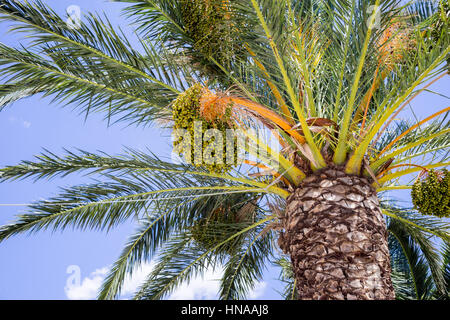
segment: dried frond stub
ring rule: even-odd
[[[437,171],[431,170],[420,175],[412,187],[411,195],[414,206],[418,211],[424,214],[437,216],[438,217],[450,217],[450,174],[445,168],[441,171]]]

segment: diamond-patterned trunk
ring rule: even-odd
[[[291,257],[299,299],[394,299],[395,297],[390,275],[391,271],[386,226],[375,191],[366,178],[347,175],[341,169],[328,168],[306,178],[287,200],[286,214],[282,219],[282,225],[285,231],[280,234],[279,243],[282,250]]]

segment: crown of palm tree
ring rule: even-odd
[[[138,22],[139,48],[133,45],[104,18],[91,14],[85,15],[79,28],[74,28],[39,0],[32,3],[4,0],[0,6],[0,20],[14,23],[14,30],[26,33],[30,41],[26,48],[12,48],[0,43],[0,108],[21,98],[38,93],[53,97],[55,102],[77,105],[83,113],[102,112],[108,121],[124,121],[145,126],[156,120],[173,125],[176,101],[193,87],[199,88],[198,116],[209,124],[231,110],[230,126],[242,129],[266,128],[272,131],[282,150],[271,149],[264,140],[248,131],[246,137],[257,147],[268,151],[264,158],[247,145],[245,152],[258,160],[245,159],[245,165],[223,172],[186,163],[174,164],[160,159],[152,153],[129,149],[121,156],[67,151],[62,157],[46,151],[34,160],[0,169],[0,181],[28,178],[42,179],[86,170],[101,177],[104,181],[63,189],[59,196],[30,205],[30,213],[19,216],[17,222],[0,228],[0,242],[16,234],[44,229],[63,229],[69,226],[107,230],[135,215],[140,216],[140,225],[111,269],[101,289],[100,298],[118,298],[125,277],[141,262],[153,258],[158,250],[158,263],[135,297],[139,299],[161,299],[182,282],[212,265],[224,264],[220,298],[241,299],[263,274],[264,268],[273,255],[272,241],[285,199],[310,175],[326,167],[339,167],[348,174],[366,176],[381,195],[387,190],[410,189],[412,185],[399,182],[405,175],[448,166],[448,107],[414,123],[394,121],[409,102],[447,73],[445,61],[449,54],[449,37],[444,31],[436,37],[431,28],[436,19],[443,19],[438,6],[419,1],[402,8],[397,1],[333,0],[322,1],[268,0],[192,1],[190,8],[185,1],[165,0],[122,0],[133,4],[125,10]],[[435,289],[445,294],[445,275],[439,263],[440,255],[429,234],[449,243],[448,224],[434,217],[425,217],[414,211],[404,211],[387,204],[382,207],[389,221],[390,243],[404,281],[425,274],[430,275]],[[217,219],[217,212],[239,210],[242,201],[253,204],[252,218],[231,222]],[[192,231],[204,219],[213,227],[202,228],[213,242],[203,247]],[[404,296],[425,297],[425,288]]]

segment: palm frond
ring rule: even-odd
[[[414,217],[414,214],[409,213],[405,210],[390,208],[390,211],[398,215],[408,216],[408,220],[413,220],[415,225],[421,226],[420,228],[395,218],[389,220],[388,230],[400,244],[409,263],[410,272],[415,284],[416,299],[420,299],[425,296],[430,294],[433,285],[441,292],[446,292],[444,277],[441,266],[441,255],[434,244],[425,230],[433,230],[433,234],[441,235],[444,241],[448,241],[448,225],[436,219],[429,217]],[[426,278],[431,276],[431,281]]]
[[[0,111],[6,106],[16,101],[29,96],[45,91],[46,87],[41,84],[40,82],[32,81],[27,82],[23,81],[18,81],[20,82],[0,85]]]
[[[10,166],[0,169],[0,182],[10,180],[32,177],[36,179],[49,178],[60,175],[64,176],[77,171],[87,171],[91,173],[104,174],[120,173],[134,175],[134,178],[140,176],[153,183],[160,188],[178,186],[194,185],[201,185],[209,182],[211,186],[219,184],[246,185],[248,190],[253,192],[273,192],[283,197],[288,195],[286,191],[278,187],[262,181],[251,180],[239,174],[235,175],[212,173],[203,168],[198,168],[188,164],[175,164],[159,159],[155,155],[128,149],[126,154],[114,158],[106,153],[96,154],[80,150],[78,154],[66,150],[67,154],[64,158],[46,150],[43,154],[36,157],[38,161],[24,161],[16,166]]]
[[[224,272],[221,281],[220,298],[226,300],[238,300],[245,299],[248,293],[253,287],[257,281],[261,279],[266,265],[267,259],[270,259],[272,248],[272,240],[271,233],[266,230],[262,227],[258,234],[256,228],[251,237],[248,235],[244,242],[240,247],[238,251],[231,255],[229,259],[224,266]]]
[[[146,281],[139,290],[135,297],[137,299],[160,299],[174,290],[174,288],[184,281],[188,281],[193,276],[199,274],[205,271],[208,266],[213,268],[216,267],[219,260],[213,254],[221,247],[245,233],[274,219],[273,215],[256,222],[249,226],[235,233],[206,251],[201,250],[193,244],[189,245],[190,237],[183,233],[179,238],[174,238],[167,242],[168,248],[163,249],[164,253],[154,270],[149,276]]]
[[[87,113],[99,109],[107,112],[108,117],[123,112],[133,121],[148,123],[169,104],[184,87],[183,67],[164,61],[164,53],[162,49],[157,53],[153,47],[139,39],[140,52],[119,32],[115,30],[107,19],[89,15],[79,28],[70,28],[64,20],[40,1],[32,3],[20,3],[13,1],[4,1],[0,7],[0,20],[14,23],[13,30],[26,32],[30,37],[30,43],[27,50],[21,50],[1,45],[0,58],[1,64],[10,66],[1,70],[6,82],[21,80],[30,85],[34,83],[34,91],[44,91],[48,94],[55,94],[57,100],[77,103],[84,106],[83,111]]]
[[[290,260],[286,257],[281,257],[273,262],[274,265],[279,267],[280,271],[279,280],[284,283],[284,288],[282,292],[280,292],[281,296],[286,300],[297,300],[297,291],[295,287],[295,278]]]
[[[159,246],[166,241],[173,232],[173,229],[179,229],[176,222],[180,209],[184,205],[188,206],[188,202],[193,200],[187,201],[181,201],[174,207],[165,208],[166,212],[161,212],[161,208],[156,212],[148,215],[140,220],[139,226],[135,234],[131,236],[124,248],[119,258],[115,261],[103,283],[98,296],[99,299],[113,299],[119,296],[124,282],[127,276],[131,278],[134,268],[146,261],[150,261]]]

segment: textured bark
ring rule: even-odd
[[[385,223],[374,188],[372,188],[368,180],[362,177],[346,175],[343,171],[337,168],[328,168],[306,178],[287,200],[286,214],[282,219],[282,226],[286,232],[281,232],[278,243],[285,253],[290,255],[295,276],[299,299],[330,299],[334,300],[373,299],[394,299],[395,295],[390,276],[391,272],[390,259],[387,243],[387,233]]]

